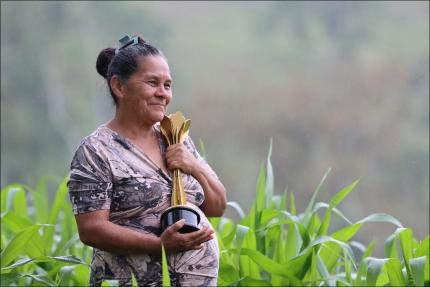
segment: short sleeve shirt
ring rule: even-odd
[[[171,174],[165,172],[142,150],[127,139],[109,128],[103,124],[96,129],[92,134],[83,139],[76,151],[72,161],[68,184],[69,194],[74,214],[79,214],[99,210],[110,210],[109,221],[145,234],[160,236],[160,216],[170,205],[172,182]],[[161,266],[159,256],[144,254],[138,254],[123,256],[104,251],[94,248],[93,258],[91,264],[91,285],[99,285],[102,280],[119,280],[120,283],[128,285],[133,274],[140,286],[161,285]],[[216,238],[204,243],[203,249],[176,253],[169,255],[169,270],[172,276],[184,274],[189,275],[198,275],[216,278],[218,270],[219,254]],[[183,174],[182,179],[186,196],[187,204],[200,213],[201,218],[200,227],[211,226],[206,217],[199,207],[204,202],[204,192],[198,181],[191,175]],[[185,147],[199,160],[208,166],[215,177],[215,173],[198,153],[190,137],[184,140]],[[157,133],[161,151],[164,158],[167,145],[162,137],[157,123],[154,127]]]

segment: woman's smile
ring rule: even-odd
[[[165,106],[165,104],[157,103],[151,103],[148,105],[155,106],[159,106],[164,108]]]
[[[164,113],[166,106],[165,104],[161,104],[155,103],[153,104],[149,104],[149,106],[153,108],[158,110],[162,110]]]

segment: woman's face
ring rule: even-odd
[[[136,116],[138,120],[153,124],[162,120],[166,112],[166,106],[170,103],[172,96],[172,81],[168,64],[164,58],[160,56],[150,56],[146,57],[140,57],[138,60],[138,70],[128,80],[124,88],[124,96],[120,103],[121,108],[125,108],[128,113],[132,113]]]

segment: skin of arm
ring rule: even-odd
[[[167,147],[166,156],[167,168],[172,169],[179,168],[184,172],[192,175],[201,185],[204,191],[205,199],[203,203],[200,207],[207,217],[213,216],[217,217],[222,216],[226,207],[227,200],[224,186],[217,178],[213,176],[207,166],[194,157],[183,144],[176,144]]]
[[[142,253],[159,255],[161,252],[161,242],[168,253],[202,248],[202,243],[212,239],[213,230],[206,228],[187,234],[182,234],[177,231],[185,224],[184,220],[178,221],[163,232],[160,237],[153,235],[144,234],[122,226],[113,223],[109,221],[109,210],[101,210],[80,214],[75,216],[81,241],[85,244],[102,250],[121,255],[136,254]]]

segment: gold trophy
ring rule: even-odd
[[[198,212],[186,205],[186,201],[185,192],[183,187],[181,169],[174,169],[172,179],[172,189],[171,206],[161,214],[161,233],[168,227],[181,219],[185,219],[185,225],[178,231],[181,233],[187,233],[199,230],[198,224],[200,223],[200,216]],[[179,111],[172,115],[165,116],[160,123],[160,129],[169,146],[175,144],[182,143],[188,134],[191,122],[191,119],[186,119],[180,111]]]

